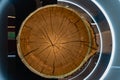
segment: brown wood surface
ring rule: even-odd
[[[20,57],[23,62],[30,70],[39,75],[44,77],[51,78],[60,78],[65,77],[71,74],[83,66],[83,65],[91,56],[95,54],[97,50],[97,46],[95,40],[95,38],[93,30],[90,26],[88,22],[84,19],[81,18],[80,15],[73,10],[71,9],[56,5],[52,5],[44,7],[43,7],[37,10],[30,15],[23,23],[20,30],[17,40],[18,40],[18,45],[17,43],[18,48],[18,52]]]

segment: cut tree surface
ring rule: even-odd
[[[48,5],[50,6],[43,7],[38,9],[28,16],[22,25],[19,33],[17,38],[18,44],[17,42],[18,53],[21,59],[26,66],[33,72],[41,76],[49,78],[62,78],[72,74],[73,73],[82,67],[89,58],[96,53],[97,49],[97,45],[95,40],[94,31],[86,20],[80,17],[80,14],[71,9],[56,5]]]

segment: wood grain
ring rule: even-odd
[[[62,78],[67,76],[70,75],[83,66],[86,61],[93,55],[96,53],[97,49],[97,45],[95,39],[94,32],[90,25],[89,24],[85,19],[81,18],[79,14],[73,10],[71,9],[56,5],[51,5],[49,6],[43,7],[37,10],[30,15],[23,23],[20,30],[18,37],[18,45],[17,43],[18,48],[18,52],[21,59],[26,66],[33,72],[41,76],[49,78]]]

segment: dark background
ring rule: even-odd
[[[28,15],[39,7],[43,6],[50,4],[56,4],[57,2],[57,0],[37,0],[38,3],[39,1],[41,5],[39,6],[36,4],[36,0],[9,0],[9,2],[13,5],[15,10],[14,15],[17,18],[10,18],[6,17],[10,15],[7,15],[12,13],[10,12],[14,13],[13,12],[9,10],[9,7],[5,7],[7,6],[7,4],[6,2],[6,6],[3,6],[3,11],[0,7],[1,10],[0,15],[0,42],[3,42],[0,45],[0,80],[55,80],[53,79],[47,79],[39,76],[35,74],[29,70],[28,69],[22,62],[18,56],[17,54],[16,43],[16,37],[19,31],[20,26],[23,21]],[[15,34],[15,39],[8,39],[8,32],[10,32],[8,31],[16,33]],[[15,28],[8,29],[7,26],[15,26]],[[12,55],[14,57],[9,57],[8,55]],[[1,0],[0,3],[2,3]]]
[[[44,6],[50,4],[56,4],[57,2],[57,0],[0,0],[0,74],[0,80],[50,80],[39,76],[33,73],[22,63],[17,54],[16,43],[16,37],[17,35],[22,22],[29,14],[38,8],[42,6]],[[73,0],[75,1],[79,1],[77,2],[86,7],[84,8],[87,9],[93,14],[93,16],[98,23],[102,28],[102,31],[106,31],[109,29],[105,27],[102,27],[104,24],[104,26],[106,25],[101,22],[105,22],[105,18],[104,17],[98,9],[96,12],[96,8],[93,6],[92,5],[94,4],[89,4],[90,2],[90,0]],[[109,53],[102,54],[101,62],[99,64],[98,69],[96,69],[96,73],[93,74],[90,80],[98,80],[101,76],[106,68],[110,58],[110,53]],[[74,80],[83,80],[83,79],[88,71],[90,70],[91,66],[87,69],[85,73],[80,76],[76,79]],[[8,39],[8,32],[14,32],[15,34],[15,35],[14,39]],[[5,4],[5,1],[8,1],[10,2],[8,3],[12,4],[12,7],[14,10],[9,7],[11,7],[11,5],[7,5],[9,4],[6,2],[6,6]],[[17,18],[8,18],[9,15],[13,15]],[[8,26],[15,26],[15,28],[8,28]],[[7,55],[10,55],[14,57],[10,57]],[[93,60],[92,65],[93,67],[94,62]],[[4,5],[1,4],[4,2]],[[52,80],[54,79],[50,79]],[[2,8],[1,6],[2,5]]]

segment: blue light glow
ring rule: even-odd
[[[5,80],[2,75],[0,72],[0,80]]]
[[[110,29],[112,33],[112,40],[113,40],[112,44],[113,44],[112,48],[112,52],[111,56],[110,61],[106,70],[100,79],[100,80],[104,80],[104,79],[108,73],[112,65],[114,59],[115,49],[115,36],[113,26],[111,21],[109,17],[103,7],[95,0],[90,0],[93,2],[99,7],[97,8],[101,8],[100,9],[103,13],[108,22],[108,23],[110,27]],[[120,1],[120,0],[119,0],[119,1]]]
[[[120,69],[120,66],[114,66],[110,67],[113,68]]]
[[[8,0],[1,0],[0,3],[0,12],[1,14],[3,7],[4,9],[4,5],[5,7],[7,2],[8,4]]]
[[[0,0],[0,21],[2,21],[1,18],[2,14],[2,10],[3,11],[5,6],[7,5],[8,1],[9,0]],[[1,64],[2,64],[2,60],[0,60],[0,75],[0,80],[6,80],[5,74],[4,73],[2,69],[4,68],[2,68],[3,66]],[[1,22],[0,22],[0,24],[3,23]],[[1,52],[0,54],[2,54]],[[0,26],[1,28],[1,25]],[[1,57],[0,56],[0,58],[1,58]]]

